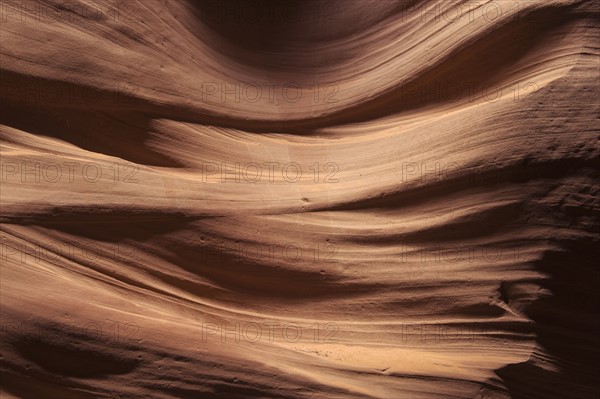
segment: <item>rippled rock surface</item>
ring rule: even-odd
[[[1,3],[1,247],[2,397],[66,399],[121,398],[372,398],[405,399],[462,398],[599,398],[598,188],[599,114],[598,2],[569,0],[473,1],[310,0],[289,2],[226,0],[28,1],[6,0]]]

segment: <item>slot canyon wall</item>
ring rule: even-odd
[[[222,0],[68,0],[28,1],[6,0],[1,2],[1,252],[2,398],[69,399],[344,398],[431,399],[438,398],[589,399],[600,397],[599,376],[598,169],[599,147],[599,2],[582,0],[464,1],[402,0]]]

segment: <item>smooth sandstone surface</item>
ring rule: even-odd
[[[464,398],[598,398],[599,363],[598,184],[599,132],[599,3],[593,0],[461,1],[322,0],[292,1],[6,1],[1,2],[1,246],[2,398],[372,398],[405,399]]]

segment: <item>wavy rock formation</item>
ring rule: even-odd
[[[1,230],[2,397],[76,399],[109,398],[515,398],[598,398],[599,275],[595,260],[598,245],[599,69],[599,2],[574,0],[473,1],[309,0],[302,1],[6,0],[1,4],[2,153]]]

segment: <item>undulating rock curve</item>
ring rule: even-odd
[[[315,0],[280,2],[265,0],[111,0],[2,1],[1,7],[1,251],[2,397],[68,399],[115,398],[376,398],[399,399],[470,398],[598,398],[599,341],[598,196],[600,120],[599,3],[592,0],[453,1],[413,0]]]

